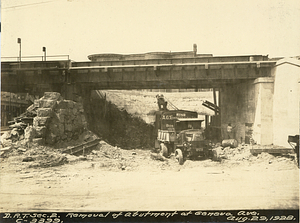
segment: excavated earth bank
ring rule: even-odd
[[[130,114],[124,109],[118,109],[118,107],[110,102],[108,102],[104,99],[91,99],[89,104],[85,103],[84,106],[85,110],[89,129],[100,137],[105,141],[114,146],[118,146],[124,149],[133,149],[137,148],[144,149],[149,149],[153,148],[154,144],[154,126],[146,123],[143,119],[134,116]]]

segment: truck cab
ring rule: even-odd
[[[156,114],[155,129],[156,133],[155,149],[162,151],[162,154],[167,157],[171,153],[175,152],[175,143],[178,135],[182,130],[191,129],[197,129],[201,128],[201,124],[203,120],[197,118],[198,116],[197,112],[188,111],[184,110],[169,110],[165,111],[157,111]]]

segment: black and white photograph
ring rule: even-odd
[[[300,2],[295,0],[94,0],[1,0],[1,111],[0,166],[0,222],[33,223],[100,222],[299,222],[299,140],[300,118]]]

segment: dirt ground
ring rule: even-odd
[[[218,210],[241,209],[299,209],[299,170],[291,157],[275,157],[266,153],[255,156],[250,155],[248,147],[243,148],[244,151],[218,162],[208,159],[186,160],[183,166],[179,165],[173,155],[164,161],[152,159],[150,150],[124,150],[120,148],[111,146],[101,140],[99,147],[93,150],[91,154],[86,156],[78,156],[64,155],[68,161],[64,165],[46,168],[38,167],[30,162],[22,162],[26,154],[17,154],[1,160],[1,184],[0,188],[1,194],[0,212],[29,211],[127,211],[170,210]]]
[[[265,153],[254,156],[250,153],[250,146],[242,145],[234,149],[224,148],[221,162],[208,159],[187,160],[180,166],[173,156],[163,161],[155,159],[151,151],[136,147],[126,150],[117,146],[112,146],[101,140],[99,144],[88,156],[76,156],[59,153],[61,149],[71,146],[70,142],[57,148],[50,148],[45,146],[26,148],[17,146],[0,160],[0,212],[12,212],[53,211],[57,212],[80,211],[127,211],[191,210],[278,209],[299,209],[299,171],[295,159],[291,156],[275,156]],[[129,113],[150,123],[149,111],[157,109],[155,96],[158,92],[118,91],[106,91],[107,99]],[[212,100],[212,92],[206,92],[202,94],[190,92],[163,93],[168,100],[180,109],[196,111],[200,114],[206,114],[212,112],[201,105],[203,100]],[[86,139],[85,135],[82,140]]]

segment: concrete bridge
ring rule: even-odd
[[[253,139],[260,144],[271,144],[278,140],[277,144],[287,146],[287,134],[299,134],[299,128],[294,125],[300,121],[295,119],[295,112],[299,111],[296,103],[299,98],[300,93],[298,81],[299,71],[290,72],[286,78],[282,78],[281,83],[275,80],[282,76],[283,66],[290,70],[289,66],[299,69],[299,59],[289,63],[282,60],[272,60],[265,56],[258,55],[215,57],[211,55],[200,55],[193,52],[181,52],[177,53],[155,53],[128,55],[114,54],[103,54],[89,55],[89,62],[56,61],[2,62],[1,91],[18,92],[26,92],[37,95],[47,91],[58,91],[68,100],[80,95],[87,98],[91,90],[118,89],[160,89],[213,88],[219,90],[219,105],[221,109],[221,126],[223,130],[229,122],[236,128],[236,138],[242,143],[249,131],[253,131]],[[288,133],[280,135],[273,120],[279,117],[278,111],[272,108],[279,108],[280,99],[283,95],[291,99],[295,104],[292,109],[294,111],[287,116],[291,123]],[[288,112],[286,107],[283,112]],[[293,82],[291,86],[288,81]],[[279,96],[274,96],[280,92]]]

